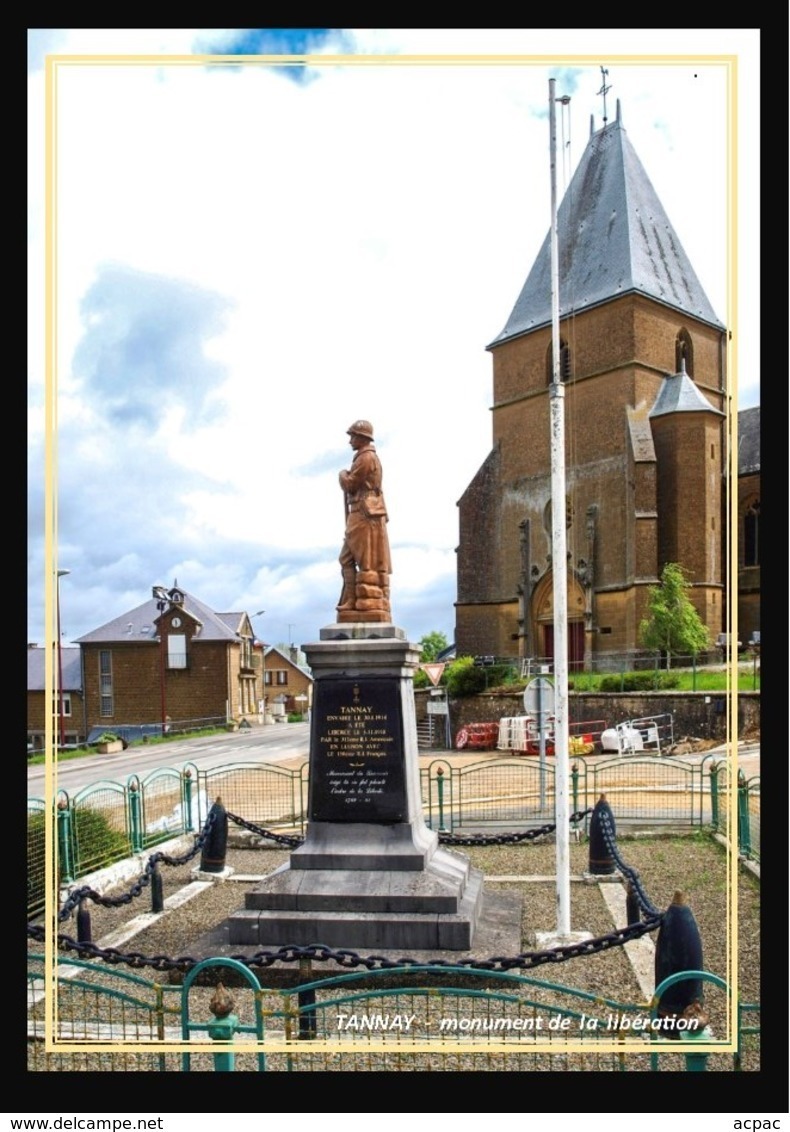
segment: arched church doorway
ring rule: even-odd
[[[555,634],[553,596],[553,571],[548,571],[538,584],[534,592],[532,602],[533,621],[535,630],[533,638],[536,642],[539,655],[552,662],[555,654]],[[568,665],[569,671],[579,671],[583,669],[585,656],[584,595],[581,585],[574,577],[568,577],[567,615],[567,633]]]

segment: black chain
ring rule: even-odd
[[[638,871],[624,862],[619,852],[611,822],[611,813],[604,805],[599,812],[599,817],[602,835],[608,851],[621,871],[631,884],[641,910],[646,913],[649,919],[655,917],[662,918],[662,913],[653,905],[642,886]]]
[[[227,812],[228,819],[239,826],[248,830],[260,836],[290,847],[297,847],[304,842],[304,836],[278,834],[263,828],[230,812]]]
[[[519,833],[488,835],[455,835],[440,831],[437,838],[441,844],[474,846],[516,844],[536,839],[556,831],[556,823],[548,823],[542,826]],[[295,847],[304,843],[304,837],[298,836],[278,834],[228,812],[227,817],[236,824],[260,836],[290,847]],[[570,814],[569,822],[574,823],[591,814],[592,808]]]
[[[501,971],[517,969],[532,969],[547,963],[561,963],[575,958],[594,955],[641,937],[659,926],[661,921],[659,916],[596,938],[541,951],[528,951],[512,957],[493,956],[487,959],[435,960],[428,965],[460,970],[467,969]],[[323,945],[300,947],[290,945],[273,951],[262,950],[251,956],[239,954],[228,956],[252,969],[270,967],[276,963],[293,963],[305,958],[322,961],[332,960],[344,968],[388,969],[405,966],[425,966],[427,961],[404,957],[395,958],[379,955],[362,956],[350,949],[334,950]],[[116,948],[103,949],[92,943],[81,943],[66,935],[58,934],[59,949],[77,952],[81,958],[98,959],[111,965],[124,964],[134,968],[150,967],[160,972],[173,971],[188,972],[201,961],[188,956],[173,958],[161,955],[147,956],[139,952],[122,953]],[[44,940],[44,927],[35,927],[27,933],[37,940]]]
[[[146,887],[150,885],[153,872],[159,863],[174,866],[185,864],[200,852],[210,831],[217,820],[217,812],[212,809],[201,832],[195,838],[195,845],[185,853],[179,856],[171,856],[159,851],[152,854],[146,862],[143,873],[133,884],[127,892],[115,897],[105,897],[89,886],[85,886],[71,890],[58,914],[58,921],[62,922],[68,918],[74,909],[78,907],[83,899],[88,899],[103,907],[117,907],[128,904],[143,892]]]
[[[548,823],[542,826],[518,833],[491,835],[473,835],[463,836],[439,832],[439,840],[441,844],[454,845],[480,845],[478,846],[513,844],[534,840],[545,835],[556,831],[556,823]],[[574,824],[592,813],[593,809],[581,810],[570,815],[569,822]]]
[[[624,863],[618,851],[609,815],[605,809],[601,813],[602,832],[608,849],[623,874],[631,881],[642,909],[647,915],[643,921],[595,938],[541,951],[527,951],[512,957],[493,956],[487,959],[437,960],[430,965],[456,969],[504,971],[516,969],[533,969],[547,963],[559,963],[580,957],[598,954],[641,937],[660,926],[664,916],[650,901],[643,889],[636,870]],[[261,950],[251,956],[239,955],[229,956],[252,969],[269,967],[277,963],[294,963],[304,959],[335,962],[345,968],[387,969],[405,966],[423,966],[425,961],[408,958],[392,958],[380,955],[362,956],[350,949],[333,950],[323,945],[304,947],[290,945],[274,950]],[[163,955],[148,956],[139,952],[124,953],[115,948],[102,948],[91,942],[80,942],[64,933],[58,933],[57,940],[60,950],[77,952],[82,958],[99,959],[111,965],[123,964],[137,969],[147,967],[161,972],[174,971],[189,972],[200,960],[187,956],[173,958]],[[144,873],[126,894],[114,898],[103,897],[88,886],[72,891],[59,914],[59,921],[65,920],[83,899],[89,898],[105,906],[118,906],[131,902],[150,882],[152,872],[158,862],[174,865],[182,864],[194,857],[203,844],[216,816],[216,811],[212,810],[194,848],[178,858],[155,852],[148,861]],[[440,833],[439,840],[446,844],[483,845],[512,843],[536,838],[556,830],[556,822],[518,834],[460,837]],[[275,834],[229,813],[229,819],[259,835],[268,837],[290,846],[300,845],[304,838]],[[28,923],[28,937],[40,941],[45,941],[45,927]],[[575,823],[593,812],[589,809],[573,813],[569,820]]]

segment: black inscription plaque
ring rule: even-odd
[[[353,822],[394,822],[406,819],[406,786],[402,737],[403,727],[399,680],[388,677],[370,677],[357,679],[330,676],[316,680],[312,721],[309,817],[314,821]]]

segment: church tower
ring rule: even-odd
[[[639,623],[645,615],[648,587],[657,583],[665,561],[678,561],[692,584],[691,598],[714,640],[723,626],[722,487],[726,393],[725,330],[709,302],[623,126],[619,102],[615,121],[593,132],[558,211],[561,374],[565,385],[569,664],[640,648]],[[548,234],[502,332],[487,346],[493,357],[493,448],[459,501],[458,591],[456,621],[457,654],[553,657],[550,430],[549,390],[552,360],[550,247]]]

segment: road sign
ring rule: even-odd
[[[525,689],[523,700],[526,714],[536,716],[554,713],[554,685],[545,677],[536,677],[530,681]]]

